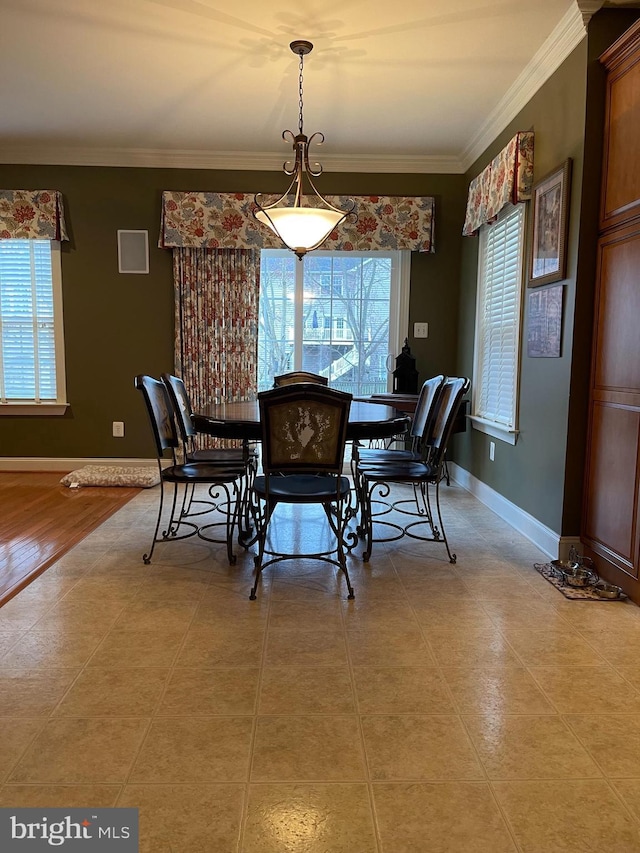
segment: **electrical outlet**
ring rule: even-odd
[[[125,427],[124,422],[113,422],[112,431],[113,437],[124,437],[125,432],[124,431]]]
[[[495,442],[491,441],[489,445],[489,455],[490,461],[494,461],[495,457]]]
[[[415,322],[414,325],[414,338],[428,338],[428,322]]]

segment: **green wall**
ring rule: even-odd
[[[156,375],[173,369],[174,320],[171,252],[157,248],[162,190],[277,191],[284,187],[285,176],[280,172],[269,173],[166,169],[0,165],[0,186],[5,189],[57,189],[63,193],[70,242],[63,244],[62,268],[68,408],[65,417],[0,417],[1,457],[151,457],[154,451],[142,401],[132,382],[137,373]],[[456,362],[460,233],[467,184],[462,175],[325,175],[320,184],[324,193],[432,195],[436,198],[435,254],[412,256],[410,330],[414,319],[430,321],[430,338],[410,342],[422,380],[435,372],[454,372]],[[150,275],[122,275],[117,272],[117,229],[149,230]],[[125,421],[125,438],[116,439],[111,436],[113,420]]]
[[[467,182],[477,175],[518,130],[535,130],[535,182],[572,157],[573,167],[569,222],[567,279],[563,283],[563,332],[560,358],[528,358],[526,351],[529,288],[525,287],[521,361],[519,377],[519,434],[515,447],[473,429],[454,439],[454,459],[461,467],[557,533],[577,537],[580,529],[592,328],[598,203],[600,187],[603,123],[604,75],[596,57],[638,17],[638,11],[604,10],[591,19],[588,35],[468,171]],[[472,376],[478,252],[478,238],[463,238],[459,340],[459,372]],[[495,462],[489,460],[489,441],[495,441]],[[529,221],[527,231],[527,257],[532,227]]]

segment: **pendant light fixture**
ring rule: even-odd
[[[337,208],[320,195],[312,179],[322,175],[322,166],[318,163],[311,167],[309,161],[309,146],[315,141],[320,145],[324,140],[324,135],[318,131],[308,139],[303,130],[303,58],[313,50],[312,42],[297,39],[290,44],[290,50],[299,56],[299,118],[298,135],[286,129],[281,136],[292,143],[295,154],[293,165],[289,162],[284,163],[282,171],[293,179],[284,194],[271,204],[261,205],[261,193],[256,194],[254,215],[257,220],[269,227],[300,260],[308,252],[318,248],[335,228],[354,210],[355,202],[350,200],[347,210]],[[313,194],[307,194],[304,206],[306,183]]]

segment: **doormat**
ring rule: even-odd
[[[535,563],[534,567],[544,578],[564,595],[568,599],[575,600],[604,602],[615,601],[622,601],[627,598],[626,594],[621,591],[619,596],[615,598],[606,598],[599,596],[591,587],[572,587],[565,584],[562,579],[558,577],[555,571],[550,564],[543,564]]]

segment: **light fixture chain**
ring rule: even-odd
[[[303,59],[304,55],[302,50],[299,55],[300,56],[299,65],[299,133],[303,135]]]

